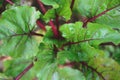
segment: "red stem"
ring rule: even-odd
[[[77,63],[73,62],[68,62],[62,65],[57,65],[60,67],[58,68],[70,67],[75,67],[73,66]]]
[[[75,0],[72,0],[70,7],[72,11],[73,5],[74,7]]]
[[[57,38],[59,37],[59,32],[54,24],[52,20],[51,21],[50,19],[49,24],[51,27],[54,34],[54,37]],[[47,13],[46,12],[46,10],[43,4],[40,0],[37,0],[38,3],[40,8],[41,9],[43,14]]]
[[[37,0],[37,2],[39,6],[42,11],[43,14],[47,13],[46,12],[46,10],[43,4],[40,0]]]
[[[34,63],[32,62],[29,66],[24,69],[14,80],[18,80],[27,72],[33,67]]]
[[[88,22],[91,22],[95,20],[99,17],[110,11],[119,6],[120,6],[120,5],[116,5],[118,6],[115,6],[102,12],[99,14],[89,19]]]
[[[39,27],[43,30],[46,31],[46,29],[44,25],[45,24],[41,24],[43,23],[39,20],[36,21],[36,22]]]
[[[117,7],[120,6],[120,4],[118,5],[113,7],[104,11],[93,17],[89,19],[84,22],[82,23],[84,23],[83,26],[84,27],[86,27],[87,23],[90,22],[91,22],[95,20],[101,16],[112,10]]]
[[[12,5],[14,4],[11,0],[7,0],[5,1]]]
[[[67,66],[68,67],[74,67],[76,64],[77,68],[81,68],[78,66],[82,65],[88,68],[89,69],[90,69],[94,72],[98,74],[98,76],[102,78],[104,80],[105,80],[104,75],[103,77],[102,73],[98,72],[97,69],[94,68],[90,66],[85,62],[78,62],[80,63],[76,62],[69,62],[67,63],[63,64],[65,65],[59,65],[59,68],[62,68]]]
[[[59,20],[59,16],[56,12],[56,21],[55,19],[57,28],[58,33],[58,37],[60,33],[59,32],[60,25]]]
[[[54,37],[57,38],[59,37],[59,33],[57,32],[59,32],[56,27],[52,21],[51,19],[49,22],[49,24],[51,27],[54,34]]]
[[[81,63],[84,67],[85,66],[93,71],[99,75],[97,76],[99,76],[104,80],[106,80],[102,74],[92,67],[88,65],[88,64],[84,62],[80,62],[80,65]]]
[[[73,45],[74,44],[78,44],[82,42],[85,42],[93,40],[100,40],[98,39],[86,39],[88,40],[84,40],[76,42],[69,42],[62,45],[60,49],[63,50],[65,46]]]

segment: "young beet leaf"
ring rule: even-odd
[[[120,34],[119,30],[120,24],[120,0],[21,0],[27,2],[22,5],[18,0],[6,0],[1,4],[0,2],[0,14],[0,29],[0,58],[7,56],[12,59],[6,61],[2,61],[4,68],[0,71],[3,71],[1,75],[0,74],[0,79],[19,80],[120,80],[120,63],[119,59],[120,55],[119,56],[120,46]],[[32,4],[28,6],[25,6],[28,1]],[[106,48],[106,45],[111,48]]]

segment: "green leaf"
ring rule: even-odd
[[[95,57],[91,59],[90,58],[89,65],[91,66],[104,76],[105,79],[110,80],[119,80],[120,76],[119,72],[120,74],[120,65],[112,59],[107,57],[108,58],[102,57]],[[113,78],[113,76],[114,76],[114,77]]]
[[[43,39],[43,41],[49,45],[54,45],[55,43],[56,47],[60,47],[62,44],[66,42],[65,39],[62,38],[58,39],[54,38],[53,32],[51,28],[50,27],[46,27],[47,29],[47,31]]]
[[[83,40],[86,30],[87,29],[82,28],[82,23],[80,22],[75,22],[77,23],[73,23],[65,24],[60,27],[60,31],[62,32],[62,36],[68,40],[66,41],[78,41]]]
[[[113,9],[104,14],[95,20],[96,23],[99,23],[108,25],[114,28],[119,27],[120,27],[119,23],[120,21],[120,10],[119,12],[120,6],[120,0],[77,0],[75,4],[75,7],[77,11],[81,14],[81,16],[89,18],[93,17],[97,15],[106,10],[109,10],[110,8],[114,8]]]
[[[53,9],[51,9],[47,11],[43,17],[42,17],[44,21],[49,22],[50,19],[54,19],[55,17],[55,10]]]
[[[67,61],[72,62],[78,61],[79,59],[77,52],[77,50],[75,54],[75,52],[73,53],[70,48],[70,51],[61,51],[57,53],[58,55],[57,54],[57,59],[59,64],[65,64]]]
[[[3,80],[14,80],[12,78],[8,77],[5,75],[3,74],[5,73],[0,73],[0,79]]]
[[[41,2],[42,2],[46,5],[50,5],[54,7],[52,8],[58,8],[59,6],[56,2],[55,0],[41,0]]]
[[[44,66],[40,71],[39,69],[39,73],[37,73],[38,80],[85,80],[85,78],[81,72],[75,69],[74,69],[67,67],[61,68],[57,68],[57,65],[54,63],[50,64],[46,64],[46,66]]]
[[[111,10],[113,11],[108,12],[102,16],[95,20],[97,21],[94,22],[98,23],[108,25],[113,28],[119,28],[120,30],[120,10],[119,12],[120,8],[119,6],[118,8]]]
[[[102,43],[108,42],[112,42],[117,45],[118,44],[120,43],[120,33],[114,30],[108,26],[95,23],[88,23],[87,27],[89,28],[82,28],[82,24],[81,22],[77,22],[74,24],[75,23],[66,24],[62,25],[60,29],[61,32],[63,37],[67,39],[68,41],[77,42],[85,42],[90,41],[91,43],[91,45],[98,45]]]
[[[98,45],[102,43],[111,42],[115,44],[116,45],[118,45],[120,42],[120,36],[119,38],[120,34],[120,33],[114,30],[108,26],[99,24],[95,24],[89,23],[88,26],[88,31],[87,32],[89,37],[90,39],[90,37],[94,39],[98,39],[99,40],[95,40],[91,41],[91,44],[96,45]]]
[[[33,31],[35,29],[36,25],[36,21],[39,17],[40,13],[37,11],[36,11],[34,7],[22,6],[18,7],[15,7],[11,9],[9,9],[2,13],[2,16],[0,20],[0,39],[2,44],[0,44],[0,55],[9,55],[13,57],[18,57],[20,56],[26,58],[26,59],[31,57],[35,56],[38,51],[38,45],[36,41],[33,37],[32,35],[31,37],[31,31]]]
[[[120,48],[119,47],[115,47],[113,53],[112,51],[113,55],[113,59],[115,59],[120,65]]]
[[[97,56],[101,57],[105,56],[105,54],[102,50],[98,49],[97,49],[93,47],[88,43],[81,43],[79,49],[80,47],[80,50],[78,54],[79,54],[80,61],[86,61],[87,62],[91,59]]]
[[[97,0],[77,0],[75,4],[77,6],[75,6],[82,16],[91,17],[92,17],[102,12],[107,9],[109,9],[116,6],[120,4],[120,0],[99,0],[101,1]]]
[[[7,61],[4,62],[4,73],[6,76],[9,76],[9,77],[14,77],[16,76],[23,71],[32,60],[32,59],[26,60],[26,59],[20,57],[20,58],[14,58],[14,59]],[[21,65],[19,65],[20,63]],[[18,66],[19,65],[19,66]]]
[[[54,57],[53,48],[51,45],[46,44],[43,42],[41,42],[39,46],[39,51],[37,55],[36,54],[37,62],[35,62],[33,67],[32,67],[30,71],[28,71],[28,73],[21,79],[23,80],[27,80],[26,77],[28,77],[30,79],[38,78],[38,80],[53,80],[51,79],[55,69],[56,65],[56,63],[54,63],[55,61]]]
[[[47,11],[50,11],[48,12],[44,15],[51,17],[49,18],[54,18],[52,17],[56,15],[54,14],[47,14],[50,13],[54,13],[58,14],[58,15],[63,17],[66,21],[69,20],[72,14],[70,7],[70,1],[68,0],[60,0],[62,1],[56,0],[40,0],[46,5],[52,5],[53,7],[53,9]],[[46,18],[46,17],[45,16],[45,18]]]
[[[56,11],[58,15],[63,16],[63,19],[64,17],[66,21],[70,19],[72,14],[70,7],[70,1],[68,0],[60,0],[62,1],[56,0],[58,2],[59,6],[59,7]]]
[[[39,51],[37,55],[38,61],[37,63],[36,61],[36,67],[38,64],[38,69],[45,68],[43,67],[47,65],[45,64],[49,64],[52,63],[50,64],[54,63],[54,59],[55,61],[54,57],[55,59],[53,48],[53,46],[45,43],[43,42],[41,42],[39,46]]]
[[[54,63],[50,63],[52,64],[45,64],[47,65],[43,67],[37,75],[37,76],[39,80],[53,80],[52,77],[54,73],[54,72],[56,69],[56,64]]]
[[[65,68],[62,68],[58,70],[58,73],[60,77],[60,79],[54,79],[57,80],[86,80],[82,72],[78,71],[78,70],[67,67],[63,67]]]

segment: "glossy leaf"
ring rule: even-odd
[[[55,17],[55,10],[53,9],[51,9],[47,11],[43,17],[43,19],[45,22],[49,22],[50,19],[54,19]]]
[[[9,61],[5,61],[4,64],[5,68],[4,66],[5,71],[4,69],[4,74],[6,74],[6,76],[14,77],[18,75],[18,72],[21,73],[32,60],[28,59],[30,60],[27,60],[23,58],[16,58],[14,59]],[[20,64],[21,64],[20,66],[19,64]],[[19,66],[18,68],[18,64]],[[27,63],[27,64],[26,65],[26,63]]]
[[[5,55],[9,55],[13,57],[16,57],[21,56],[21,53],[25,58],[34,57],[38,50],[37,45],[37,43],[33,37],[32,35],[31,37],[31,30],[32,32],[35,28],[36,26],[35,22],[36,24],[36,19],[38,19],[40,14],[39,12],[34,9],[36,8],[26,6],[23,6],[19,7],[15,7],[11,9],[9,9],[2,13],[2,16],[0,20],[0,39],[2,42],[2,44],[0,46],[0,54],[3,55],[3,54]]]
[[[50,5],[54,7],[52,8],[58,8],[59,6],[56,2],[55,0],[41,0],[41,2],[42,2],[46,5]]]
[[[97,19],[96,20],[97,23],[108,25],[113,28],[120,28],[120,24],[119,26],[120,22],[120,10],[119,12],[120,8],[120,7],[119,7],[115,9],[109,12],[108,12],[102,16]]]
[[[46,66],[41,69],[43,70],[39,70],[41,71],[37,74],[38,79],[41,80],[54,80],[52,78],[53,74],[56,69],[56,65],[53,63],[49,64],[46,65]]]
[[[120,4],[120,0],[100,0],[102,1],[96,0],[85,0],[87,1],[81,0],[77,0],[76,3],[76,7],[81,14],[82,15],[88,17],[92,17],[98,14],[107,9],[109,9],[116,6]]]
[[[110,80],[119,80],[120,76],[119,72],[120,74],[120,68],[119,64],[112,59],[111,58],[97,57],[93,57],[95,58],[91,59],[89,63],[91,67],[92,66],[94,68],[103,75],[105,79]],[[98,62],[99,62],[99,63],[98,64]],[[113,76],[114,76],[114,77],[113,78]]]
[[[69,41],[79,41],[84,39],[84,34],[85,36],[86,29],[82,28],[82,23],[81,22],[77,22],[74,24],[75,23],[65,24],[60,27],[60,31],[62,32],[62,36],[68,40]]]
[[[45,15],[49,16],[48,18],[50,17],[50,18],[53,18],[53,15],[55,17],[55,15],[57,14],[57,15],[62,16],[63,18],[65,18],[66,21],[70,19],[70,17],[71,17],[72,13],[71,13],[71,9],[70,9],[70,1],[69,0],[61,0],[60,2],[59,0],[41,0],[44,4],[53,6],[53,9],[49,10],[50,13],[56,13],[56,14],[53,14],[51,15],[51,14],[49,14],[48,12]],[[54,9],[54,10],[53,10]],[[47,17],[46,18],[47,18]]]
[[[65,63],[70,61],[71,62],[77,61],[75,62],[79,61],[79,57],[76,50],[76,54],[74,51],[74,54],[71,50],[69,51],[64,51],[58,52],[57,59],[59,64],[65,64]]]
[[[88,26],[88,34],[89,32],[90,30],[90,34],[87,35],[90,37],[92,37],[94,39],[99,39],[97,40],[91,41],[93,45],[98,45],[102,43],[111,42],[115,44],[116,45],[120,43],[120,37],[119,39],[120,33],[115,30],[114,30],[108,26],[104,25],[97,24],[93,24],[89,23]],[[89,35],[92,34],[91,36]]]
[[[120,80],[120,75],[119,52],[120,50],[118,45],[120,44],[120,34],[119,30],[120,24],[120,0],[40,0],[42,5],[38,4],[33,4],[37,2],[34,0],[13,0],[14,5],[10,5],[10,4],[6,6],[6,10],[1,14],[0,23],[0,61],[2,61],[4,65],[3,73],[0,74],[0,79],[12,79],[17,76],[22,72],[27,72],[21,76],[20,80]],[[46,31],[42,32],[36,25],[36,20],[40,19],[41,25],[46,27]],[[31,6],[22,6],[14,7],[18,5],[23,5],[21,1],[25,1],[25,5],[28,2],[33,2]],[[112,43],[109,45],[113,46],[108,50],[106,50],[106,43]],[[24,71],[24,69],[28,69],[30,63],[34,63],[30,69]],[[47,23],[51,20],[50,24],[55,23],[51,28]],[[54,37],[53,31],[60,34]],[[44,14],[40,14],[41,9],[43,10],[45,8]],[[45,34],[42,37],[36,32]],[[5,56],[12,58],[6,61]],[[57,28],[57,30],[52,30],[53,28]],[[71,10],[70,6],[74,6]],[[40,11],[36,11],[36,9],[40,10]],[[75,5],[74,2],[75,1]]]
[[[119,8],[120,10],[120,0],[77,0],[76,3],[75,9],[76,7],[77,9],[77,10],[81,15],[81,16],[89,18],[93,17],[101,13],[106,10],[107,11],[108,9],[108,12],[103,14],[103,15],[99,17],[94,21],[97,23],[105,24],[110,26],[114,28],[119,27],[120,17],[120,13]],[[110,9],[112,10],[109,10]]]
[[[60,70],[58,71],[60,76],[61,76],[59,80],[86,80],[83,74],[84,73],[82,73],[79,71],[78,70],[67,67],[63,67],[65,68],[58,69]]]
[[[119,32],[118,32],[114,30],[108,26],[99,24],[91,23],[90,23],[86,26],[89,28],[82,28],[82,23],[78,22],[77,21],[74,25],[74,23],[66,24],[62,26],[61,25],[60,31],[62,32],[62,36],[68,40],[68,41],[79,42],[79,41],[83,42],[88,41],[93,42],[90,44],[94,45],[98,45],[102,43],[108,42],[112,42],[117,45],[118,44],[120,43],[120,39],[119,36],[120,36]]]
[[[47,31],[43,39],[44,42],[50,45],[56,44],[56,47],[60,47],[62,44],[66,42],[66,40],[62,38],[57,39],[55,38],[54,37],[52,30],[50,27],[47,27]]]

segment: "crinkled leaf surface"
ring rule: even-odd
[[[75,60],[76,62],[79,61],[78,51],[75,52],[77,53],[73,52],[71,51],[73,50],[66,51],[68,50],[64,51],[58,52],[57,59],[59,64],[64,64],[68,61],[74,62]],[[73,47],[72,46],[72,48],[73,48]],[[74,49],[75,49],[75,48],[74,47]],[[79,48],[79,50],[80,50],[80,49]]]
[[[117,62],[112,59],[107,57],[108,58],[102,57],[98,56],[100,57],[96,57],[92,58],[89,62],[89,65],[93,67],[94,68],[103,75],[106,80],[119,80],[120,76],[120,66]],[[113,76],[114,76],[114,77],[113,78]]]
[[[96,20],[95,22],[108,25],[115,28],[118,27],[120,27],[119,25],[120,23],[120,0],[76,0],[76,4],[75,9],[76,7],[78,11],[81,15],[85,17],[90,18],[102,12],[111,8],[113,8],[115,9],[111,10],[105,14],[101,16],[97,19]],[[115,6],[116,8],[114,8]]]
[[[67,56],[67,51],[62,51],[57,53],[59,54],[56,54],[56,56],[55,55],[54,51],[53,53],[54,49],[54,47],[50,44],[52,43],[48,44],[48,43],[46,44],[45,42],[41,42],[43,43],[40,43],[39,48],[39,52],[37,56],[38,57],[38,61],[36,62],[34,67],[32,68],[36,70],[37,70],[36,73],[39,80],[68,80],[66,79],[73,80],[84,80],[85,78],[81,72],[77,70],[75,70],[71,68],[59,68],[59,66],[58,65],[62,63],[62,64],[66,63],[64,61],[65,58],[71,59],[70,60],[74,61],[77,59],[75,59],[76,57],[73,59],[71,58],[74,56],[77,56],[77,54],[74,54],[70,53],[71,55],[68,54]],[[55,57],[57,56],[57,58],[55,58]],[[61,61],[62,59],[63,59],[63,61]],[[64,57],[64,59],[62,58]],[[59,59],[60,57],[61,59]]]
[[[117,9],[113,9],[113,10],[108,12],[102,16],[95,20],[97,21],[94,21],[101,24],[105,24],[110,26],[114,28],[119,28],[120,30],[120,7],[115,8]]]
[[[107,9],[114,7],[120,4],[120,0],[77,0],[76,3],[76,7],[78,10],[79,12],[80,10],[81,15],[88,17],[92,17]]]
[[[37,73],[38,80],[85,80],[85,78],[83,74],[79,71],[77,69],[73,69],[68,67],[62,68],[57,68],[56,64],[54,63],[50,63],[52,64],[45,64],[47,65],[40,70],[39,69],[39,73]]]
[[[41,0],[44,4],[53,6],[53,9],[49,10],[50,13],[55,13],[56,12],[59,16],[62,16],[63,18],[65,18],[66,21],[70,19],[72,13],[71,13],[71,9],[70,9],[70,1],[69,0],[61,0],[60,2],[59,0]],[[53,18],[53,16],[55,16],[55,14],[50,14],[47,12],[44,17],[46,19],[49,20],[49,18]],[[49,17],[47,17],[48,15]],[[54,9],[54,10],[53,10]],[[48,19],[47,18],[48,18]]]
[[[59,47],[64,43],[67,42],[65,40],[61,38],[62,39],[57,39],[52,36],[54,36],[51,28],[49,27],[47,27],[47,31],[43,39],[44,42],[50,45],[54,45],[55,43],[56,47],[60,46]]]
[[[104,56],[107,54],[105,52],[99,49],[96,49],[88,44],[89,43],[82,43],[80,48],[81,54],[81,55],[79,56],[83,55],[82,59],[79,61],[87,62],[89,66],[93,68],[101,74],[105,79],[106,80],[119,80],[120,74],[119,75],[120,71],[120,65],[113,59],[107,56]],[[86,75],[90,76],[91,72]],[[95,73],[97,72],[91,71]],[[82,57],[80,57],[78,57],[80,58]]]
[[[35,22],[36,24],[36,19],[38,19],[40,14],[38,11],[36,11],[34,7],[25,6],[21,6],[19,7],[15,7],[11,9],[9,9],[2,13],[2,16],[0,20],[0,39],[2,42],[0,45],[0,54],[3,55],[3,54],[5,55],[9,55],[13,57],[24,56],[24,58],[29,58],[35,56],[35,54],[36,54],[38,50],[36,41],[34,40],[33,36],[30,36],[29,34],[33,29],[34,31],[34,29],[36,25]]]
[[[112,42],[117,45],[118,44],[120,43],[120,33],[114,30],[108,26],[94,23],[90,23],[86,26],[89,28],[82,28],[82,23],[78,22],[74,23],[76,24],[73,23],[62,25],[60,29],[61,32],[63,37],[67,39],[69,41],[77,42],[82,41],[80,42],[90,41],[92,45],[98,45],[102,43],[108,42]]]
[[[52,8],[58,8],[59,6],[56,2],[56,0],[39,0],[42,2],[46,5],[50,5],[54,7]]]
[[[55,17],[55,10],[53,9],[51,9],[47,11],[43,17],[42,17],[45,22],[49,22],[50,19],[54,19]]]
[[[108,26],[99,24],[90,24],[92,23],[88,24],[88,33],[93,34],[90,36],[89,34],[88,36],[93,38],[94,40],[95,38],[98,39],[98,40],[91,41],[93,45],[98,45],[102,43],[111,42],[115,44],[116,45],[120,43],[120,37],[119,39],[120,33],[114,30]]]
[[[27,60],[24,58],[17,58],[7,61],[4,62],[4,73],[6,76],[13,77],[17,76],[19,73],[23,71],[23,69],[25,69],[30,62],[32,60]],[[18,66],[19,64],[19,68]],[[26,63],[27,63],[27,64],[26,65]],[[21,65],[20,66],[20,64],[21,64]]]
[[[80,64],[79,70],[64,66],[65,62],[74,62],[78,63],[80,62],[84,62],[88,63],[89,66],[94,68],[105,77],[106,80],[119,80],[120,78],[120,68],[119,64],[112,59],[107,56],[104,55],[106,55],[102,50],[98,49],[98,45],[102,43],[111,42],[112,42],[116,45],[120,43],[120,33],[119,33],[108,26],[102,24],[106,24],[114,27],[115,25],[118,26],[119,22],[119,16],[119,8],[114,9],[114,11],[111,11],[97,19],[96,22],[102,23],[101,24],[93,23],[88,23],[87,28],[82,28],[82,24],[81,22],[71,23],[63,25],[60,27],[60,31],[62,35],[65,39],[59,40],[55,39],[53,36],[52,30],[50,29],[47,31],[42,41],[39,46],[39,51],[37,55],[36,54],[38,50],[38,46],[33,36],[28,35],[33,29],[34,31],[36,19],[38,19],[40,13],[35,10],[35,8],[31,7],[21,6],[23,7],[16,7],[8,10],[3,13],[0,22],[0,55],[9,55],[13,57],[11,61],[7,61],[4,63],[5,67],[5,75],[14,77],[16,76],[26,68],[28,64],[25,63],[31,63],[33,58],[30,57],[36,56],[38,60],[35,63],[33,67],[20,79],[23,80],[29,80],[33,79],[38,78],[38,80],[85,80],[86,74],[84,71],[88,68],[87,66]],[[88,17],[92,17],[96,15],[105,10],[115,6],[120,2],[119,0],[100,0],[102,1],[96,0],[78,0],[80,5],[78,5],[78,10],[80,7],[80,12],[82,16]],[[71,14],[70,11],[70,3],[68,3],[72,0],[40,0],[46,5],[50,5],[54,7],[48,11],[43,17],[47,22],[51,19],[54,18],[56,13],[60,16],[64,17],[67,20],[69,20]],[[96,74],[99,77],[93,70],[89,69],[88,71],[87,69],[87,74],[88,80],[101,80],[99,79],[101,78],[96,78]],[[65,41],[72,42],[78,42],[80,43],[76,44],[65,46],[63,50],[61,49],[61,45],[62,45],[67,42]],[[58,49],[58,51],[56,54],[55,51],[55,45]],[[29,60],[26,60],[26,58],[30,58]],[[112,17],[108,16],[106,15],[111,15]],[[115,22],[115,16],[117,17]],[[15,58],[19,56],[21,57],[19,58]],[[2,77],[6,77],[3,74]],[[59,65],[63,64],[62,67]],[[108,23],[106,21],[110,20]],[[112,19],[114,21],[111,23]],[[96,46],[97,44],[97,49],[94,45]],[[91,77],[95,77],[94,79]],[[22,64],[19,66],[17,65]]]
[[[86,80],[83,74],[84,73],[82,73],[76,69],[74,69],[67,67],[65,67],[58,70],[59,73],[58,74],[61,76],[60,77],[59,79],[54,79],[57,80]],[[57,73],[56,73],[56,74],[57,74]]]
[[[66,24],[61,26],[60,29],[61,32],[63,37],[67,39],[69,41],[79,41],[84,39],[84,34],[85,36],[86,29],[82,28],[82,23],[78,22],[77,21],[74,25],[74,23]]]

